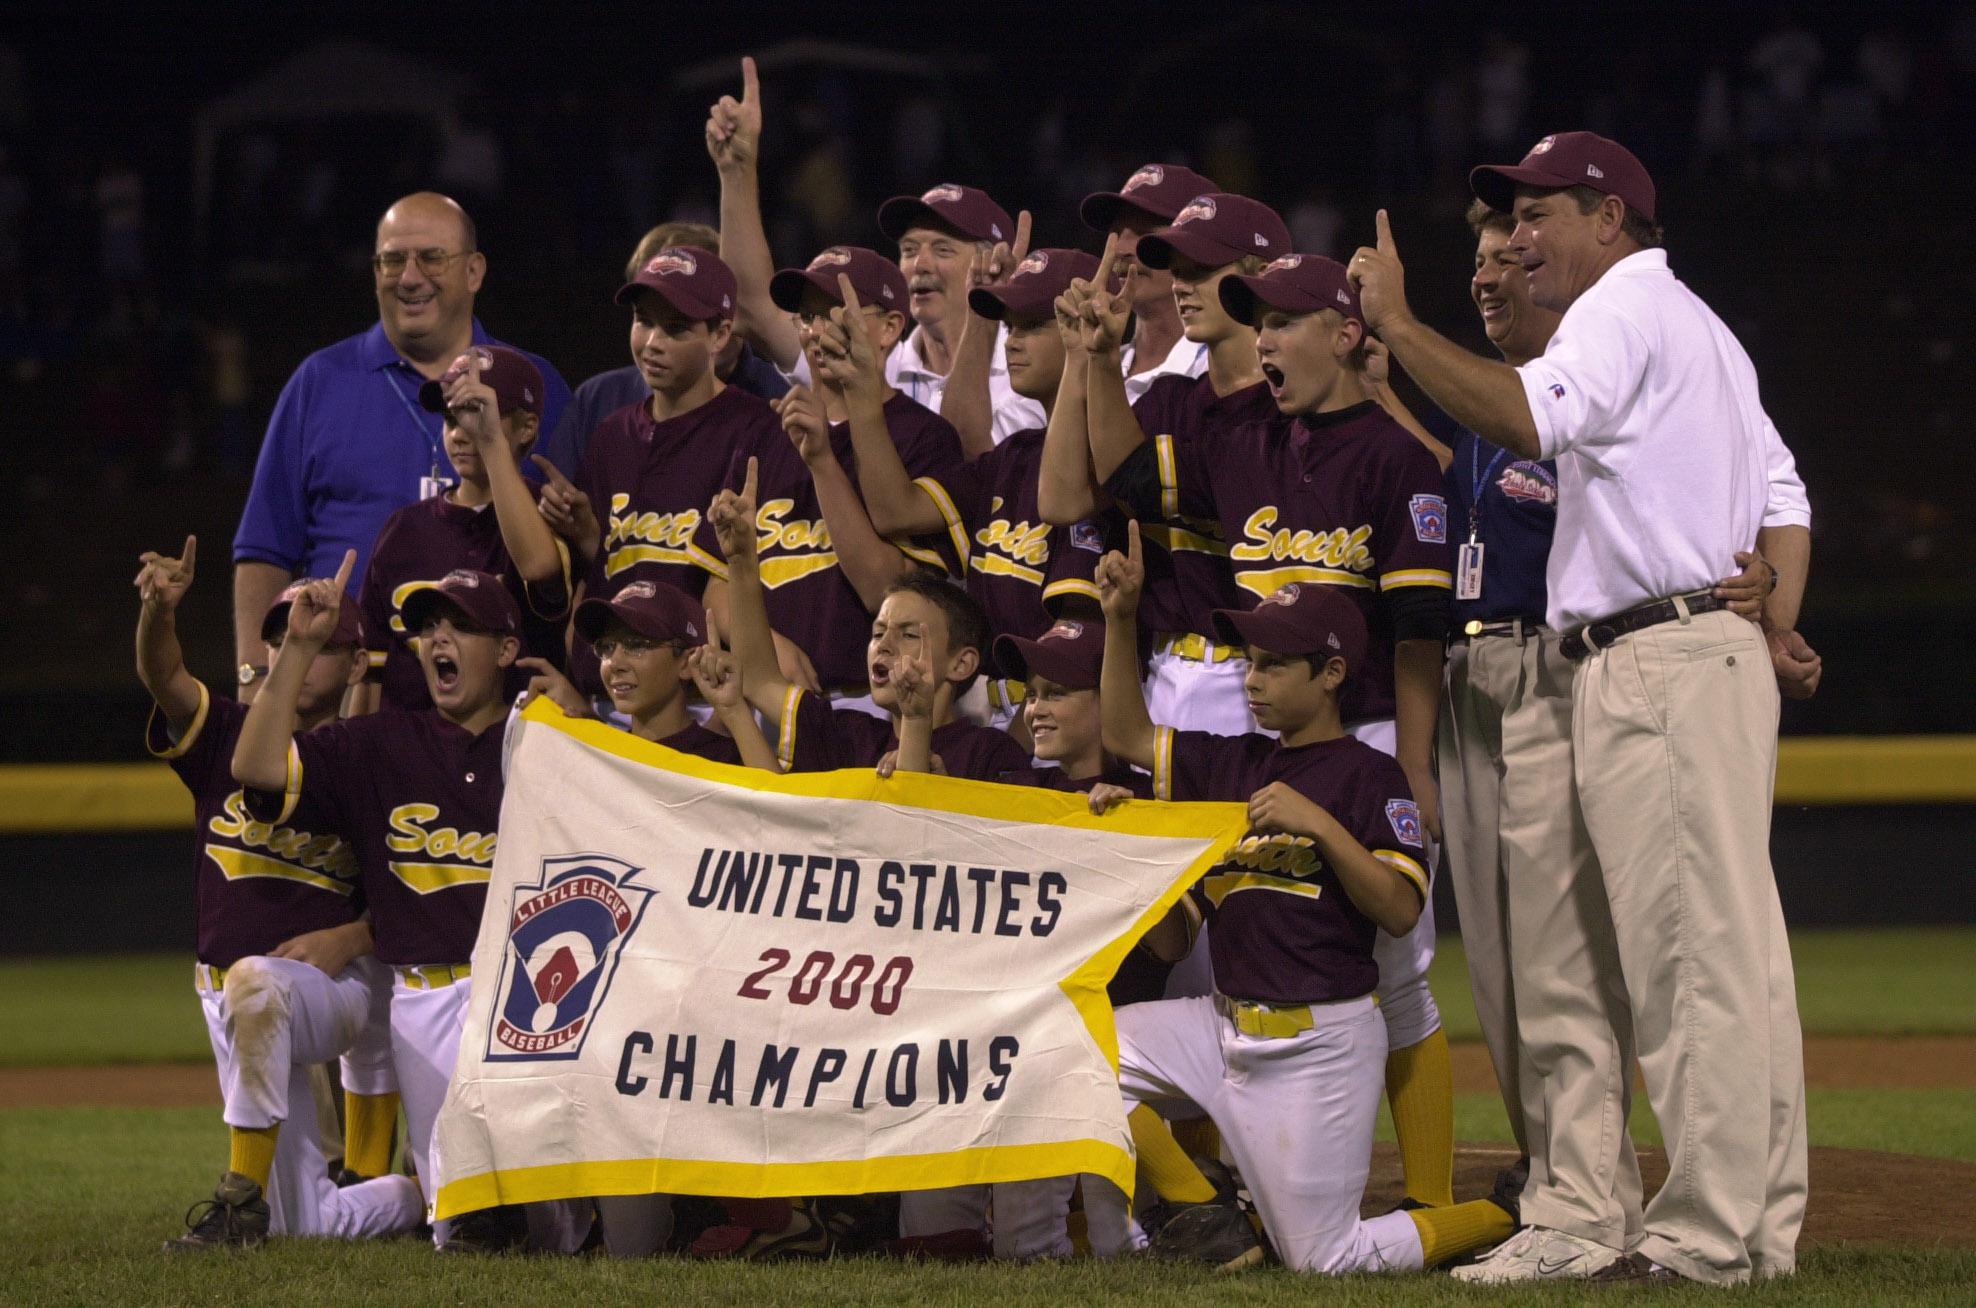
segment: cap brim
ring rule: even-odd
[[[993,320],[1003,320],[1011,317],[1024,320],[1031,320],[1043,316],[1053,316],[1055,299],[1042,290],[1004,286],[993,288],[985,287],[973,289],[969,295],[969,306],[976,315]]]
[[[894,241],[901,239],[906,232],[926,218],[943,228],[952,226],[929,206],[917,197],[902,196],[889,199],[882,204],[878,213],[878,225],[883,235]]]
[[[1170,222],[1177,210],[1171,212],[1150,208],[1123,193],[1113,192],[1102,192],[1089,195],[1080,203],[1079,216],[1086,226],[1097,232],[1109,232],[1124,211],[1128,210],[1160,222]]]
[[[675,287],[662,288],[642,281],[634,281],[624,285],[615,296],[615,303],[624,306],[633,305],[639,292],[651,292],[683,314],[695,321],[717,321],[729,318],[732,314],[718,306],[707,304]]]
[[[424,382],[417,393],[421,407],[430,412],[444,413],[447,408],[441,383],[437,379]]]
[[[1312,313],[1326,308],[1343,309],[1319,296],[1279,280],[1244,275],[1224,278],[1219,284],[1218,293],[1224,310],[1237,321],[1252,326],[1256,325],[1265,308],[1298,314]]]
[[[337,623],[328,643],[332,645],[361,643],[362,638],[360,612],[357,600],[346,591],[339,609]],[[281,601],[270,607],[261,624],[261,637],[264,643],[272,643],[276,635],[285,629],[294,601],[290,599]]]
[[[1553,190],[1566,188],[1577,183],[1541,169],[1520,166],[1486,165],[1472,169],[1469,177],[1472,194],[1492,209],[1504,213],[1513,212],[1516,186],[1524,185]]]
[[[1175,228],[1143,236],[1137,246],[1135,256],[1139,263],[1158,270],[1169,268],[1176,254],[1205,267],[1218,268],[1237,261],[1243,253],[1210,238],[1181,229]]]
[[[590,598],[579,604],[572,617],[572,624],[577,635],[585,641],[594,645],[613,616],[617,616],[610,602],[601,598]]]
[[[1060,644],[1006,635],[996,638],[994,649],[996,662],[1006,675],[1024,681],[1039,675],[1070,689],[1096,689],[1099,683],[1100,672],[1085,665]]]
[[[272,642],[276,631],[285,628],[288,616],[292,608],[292,601],[283,601],[277,603],[269,609],[262,622],[260,634],[264,643]]]
[[[807,291],[813,288],[825,295],[833,306],[842,305],[842,299],[834,278],[824,274],[801,269],[786,269],[776,273],[772,278],[769,287],[769,296],[778,308],[791,313],[799,312]]]

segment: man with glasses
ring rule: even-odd
[[[347,549],[356,549],[359,576],[382,524],[396,509],[440,493],[456,478],[444,448],[442,416],[420,407],[419,389],[442,375],[472,345],[497,345],[473,316],[473,303],[487,270],[474,225],[464,209],[445,196],[423,191],[400,199],[385,212],[378,226],[372,267],[380,321],[368,330],[313,354],[291,376],[274,408],[235,541],[234,611],[241,697],[250,700],[265,672],[259,620],[294,575],[329,575]],[[571,393],[548,362],[529,354],[543,379],[542,431],[553,432]],[[564,451],[547,447],[545,456],[564,465]]]

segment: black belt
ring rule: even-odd
[[[1543,626],[1542,618],[1524,617],[1515,617],[1496,621],[1470,620],[1451,636],[1452,641],[1468,640],[1483,637],[1511,636],[1521,640],[1536,633]]]
[[[1620,637],[1643,629],[1692,615],[1725,609],[1728,602],[1704,591],[1677,597],[1683,607],[1678,607],[1674,598],[1652,602],[1584,626],[1564,636],[1559,649],[1568,659],[1579,660],[1595,650],[1602,650]]]

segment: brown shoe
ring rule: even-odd
[[[1642,1253],[1635,1251],[1620,1258],[1588,1278],[1591,1283],[1604,1285],[1623,1284],[1679,1284],[1691,1279],[1678,1272],[1654,1261]]]

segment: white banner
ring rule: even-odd
[[[1242,805],[1128,803],[1096,818],[1082,796],[929,776],[878,778],[871,770],[780,776],[683,756],[536,700],[513,727],[496,859],[473,963],[472,994],[455,1074],[437,1128],[438,1216],[539,1199],[663,1192],[752,1197],[903,1190],[1094,1172],[1130,1188],[1133,1162],[1116,1079],[1116,1037],[1104,987],[1128,949],[1247,828]]]

